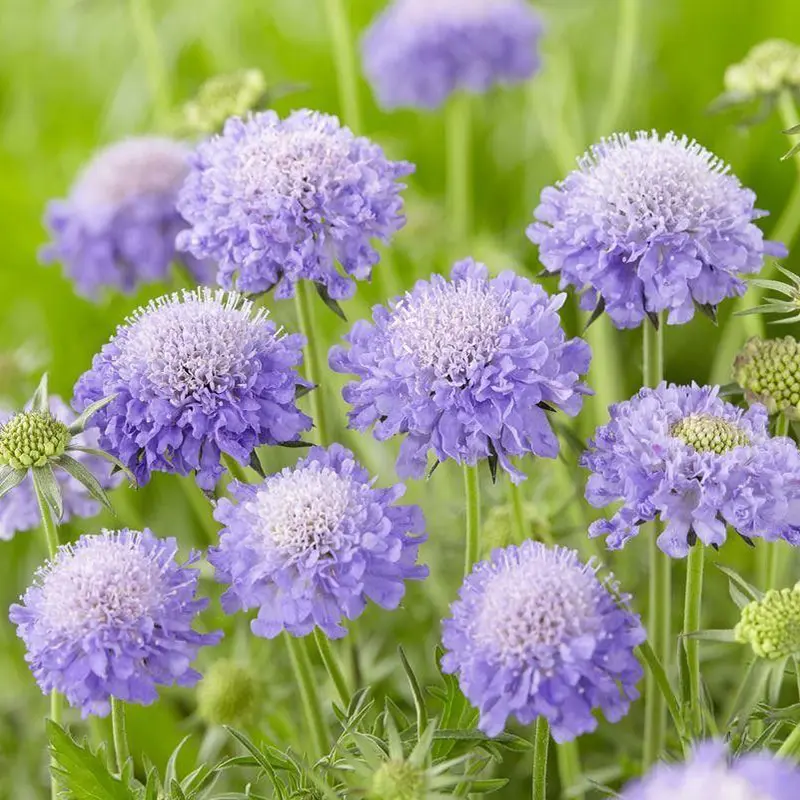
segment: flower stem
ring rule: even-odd
[[[548,750],[550,734],[549,725],[546,719],[541,716],[536,719],[534,735],[533,768],[532,795],[533,800],[547,800],[546,795]]]
[[[769,542],[764,541],[757,551],[758,571],[761,587],[765,590],[778,588],[782,573],[783,557],[784,553],[780,540]],[[782,414],[777,417],[775,436],[780,437],[786,437],[789,433],[789,418]]]
[[[555,749],[561,786],[561,796],[567,796],[572,800],[584,800],[585,792],[576,788],[582,784],[582,777],[578,739],[558,744]]]
[[[464,465],[464,484],[466,507],[466,533],[465,566],[464,573],[466,577],[471,571],[472,567],[478,559],[480,551],[480,493],[478,473],[478,464],[472,466]]]
[[[203,532],[204,544],[216,544],[219,528],[212,515],[212,505],[190,476],[179,481],[192,514]],[[234,459],[229,457],[229,461],[236,463]],[[228,462],[222,461],[226,466]],[[237,462],[237,467],[242,468]]]
[[[141,55],[144,62],[151,98],[153,104],[155,121],[160,126],[165,124],[169,119],[171,108],[171,104],[169,92],[168,73],[162,57],[150,0],[129,0],[130,15],[134,32],[137,39]]]
[[[302,280],[297,282],[295,292],[295,303],[299,329],[306,339],[305,354],[305,367],[306,377],[315,387],[310,393],[311,409],[320,444],[325,445],[329,443],[323,388],[321,384],[322,361],[320,356],[319,347],[321,336],[314,330],[310,288],[307,281]]]
[[[349,128],[358,134],[361,130],[361,117],[358,78],[355,59],[356,48],[353,46],[350,23],[345,5],[344,0],[325,0],[325,4],[329,27],[333,42],[335,67],[337,75],[340,109],[343,120]]]
[[[333,683],[339,697],[341,703],[344,710],[347,710],[351,697],[350,691],[342,669],[331,647],[330,642],[326,635],[320,629],[315,629],[314,636],[319,653]]]
[[[314,743],[315,755],[320,756],[327,752],[329,748],[328,737],[315,682],[312,671],[308,648],[310,643],[307,638],[297,639],[286,632],[285,637],[293,670],[300,692],[301,700],[309,729]]]
[[[111,698],[112,732],[114,750],[117,770],[120,775],[122,774],[124,767],[130,755],[130,752],[127,735],[125,706],[122,701],[114,697]]]
[[[459,247],[463,246],[468,236],[471,224],[471,162],[470,158],[471,136],[471,97],[465,92],[459,92],[452,97],[447,108],[446,117],[447,210],[452,243]]]
[[[684,643],[688,667],[689,695],[691,733],[695,738],[701,734],[703,717],[702,713],[699,653],[699,641],[686,636],[700,629],[701,607],[705,552],[702,544],[698,541],[690,551],[687,564],[687,579],[686,583],[683,627]]]
[[[800,724],[798,724],[786,739],[776,753],[779,757],[790,758],[796,758],[800,752]]]

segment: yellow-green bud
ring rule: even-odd
[[[222,659],[215,662],[207,671],[197,690],[198,713],[205,722],[212,725],[244,725],[257,721],[261,711],[263,689],[259,680],[247,666],[231,659]]]
[[[797,341],[791,335],[782,338],[765,340],[757,337],[751,338],[735,359],[733,373],[734,381],[741,386],[749,403],[762,403],[771,414],[780,413],[792,419],[800,419],[800,348]]]
[[[515,521],[513,508],[509,503],[492,507],[484,520],[482,528],[481,544],[482,556],[488,556],[494,549],[507,547],[512,544],[521,544],[521,538]],[[523,514],[525,538],[550,539],[551,527],[548,520],[533,503],[524,503],[522,510]]]
[[[392,759],[383,763],[373,775],[368,797],[372,800],[425,800],[426,795],[425,776],[418,768],[406,761],[398,759]]]
[[[749,440],[745,432],[726,420],[708,414],[692,414],[676,422],[670,430],[672,436],[680,439],[699,452],[713,452],[717,454],[722,454],[738,446],[745,446],[749,444]]]
[[[742,62],[730,66],[726,71],[724,80],[726,91],[747,98],[778,93],[783,90],[800,88],[800,46],[784,40],[773,39],[763,42],[752,48]]]
[[[53,417],[50,413],[27,411],[13,416],[0,430],[0,466],[8,465],[18,470],[44,466],[49,460],[63,454],[70,439],[70,435],[66,425]]]
[[[742,611],[740,621],[734,629],[734,635],[737,641],[750,644],[756,655],[765,659],[779,659],[792,655],[800,655],[800,582],[792,588],[768,591],[761,600],[749,603]]]

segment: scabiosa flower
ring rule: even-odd
[[[441,105],[451,94],[460,89],[482,94],[497,84],[520,83],[536,73],[540,63],[536,45],[543,29],[539,17],[525,0],[396,0],[372,23],[363,40],[363,59],[365,72],[383,108],[416,107],[432,109]]]
[[[609,721],[616,722],[627,713],[631,700],[639,696],[635,686],[643,674],[633,651],[646,637],[638,617],[626,608],[627,596],[618,596],[615,586],[598,580],[596,564],[582,564],[576,551],[558,546],[551,548],[531,540],[494,551],[490,560],[477,564],[465,580],[449,617],[443,624],[443,671],[457,674],[463,693],[480,712],[479,727],[491,737],[500,733],[512,714],[524,725],[543,715],[549,722],[555,741],[566,742],[598,727],[593,711],[600,708]]]
[[[414,171],[410,163],[388,161],[380,147],[342,127],[336,117],[301,109],[282,121],[273,111],[228,120],[222,134],[200,144],[194,154],[192,170],[180,194],[178,208],[191,226],[177,238],[179,249],[219,262],[218,281],[222,286],[248,292],[264,292],[276,287],[277,298],[292,297],[297,280],[311,280],[332,299],[344,299],[354,294],[354,279],[367,280],[379,257],[372,240],[386,241],[403,226],[401,190],[406,187],[398,180]]]
[[[271,476],[258,486],[233,482],[229,490],[238,504],[222,498],[215,509],[215,518],[224,525],[218,548],[209,551],[208,560],[216,569],[217,580],[230,586],[221,599],[227,614],[241,609],[258,608],[260,613],[251,626],[254,634],[271,639],[284,630],[295,636],[304,636],[317,627],[333,639],[346,634],[341,622],[361,615],[369,598],[385,609],[396,609],[405,593],[404,581],[426,578],[428,568],[415,564],[420,544],[425,540],[423,515],[417,506],[394,505],[406,490],[402,483],[387,489],[376,489],[368,473],[355,461],[352,453],[338,444],[327,448],[315,447],[296,466]]]
[[[60,261],[81,294],[94,298],[103,288],[112,287],[129,293],[142,283],[163,280],[175,258],[175,237],[186,225],[176,208],[178,191],[189,171],[190,148],[169,138],[148,136],[127,139],[109,146],[97,153],[79,175],[67,199],[52,201],[47,207],[45,223],[54,241],[41,251],[45,263]],[[190,257],[184,263],[200,283],[212,277],[209,266]]]
[[[680,386],[663,383],[656,389],[642,389],[633,399],[611,406],[611,421],[598,429],[581,464],[592,472],[585,493],[592,506],[603,507],[621,500],[622,505],[610,520],[598,520],[589,528],[592,536],[606,535],[608,548],[617,549],[638,533],[640,524],[659,518],[667,525],[657,541],[660,548],[671,557],[684,557],[698,537],[705,544],[717,547],[725,541],[727,524],[749,541],[751,537],[800,543],[800,453],[788,437],[769,438],[766,409],[758,404],[745,411],[718,398],[718,387]]]
[[[620,796],[621,800],[672,800],[679,797],[688,800],[711,797],[729,800],[794,800],[800,793],[800,769],[789,760],[775,757],[771,752],[751,752],[729,760],[726,746],[720,742],[709,741],[701,744],[685,764],[657,764],[646,777],[626,785]]]
[[[791,419],[800,419],[800,349],[796,340],[791,335],[782,338],[766,340],[756,337],[751,338],[735,359],[733,374],[734,380],[741,386],[749,403],[762,403],[770,414],[780,413]]]
[[[616,135],[595,146],[579,160],[579,167],[555,187],[546,188],[534,213],[537,222],[528,227],[528,237],[539,246],[539,258],[548,271],[560,274],[562,288],[571,285],[582,293],[581,306],[586,309],[604,308],[618,328],[637,327],[645,317],[666,310],[668,324],[683,324],[693,317],[696,303],[713,316],[717,305],[727,297],[743,295],[745,286],[738,273],[758,273],[766,255],[785,255],[784,245],[764,240],[762,232],[752,222],[765,214],[754,208],[755,194],[742,186],[721,160],[687,137],[640,132],[633,138],[627,134]]]
[[[148,529],[141,532],[125,529],[82,536],[75,544],[60,547],[54,559],[39,570],[35,580],[18,605],[11,606],[10,617],[27,649],[27,659],[43,693],[55,690],[64,694],[71,705],[81,709],[83,716],[109,714],[111,697],[146,705],[157,699],[156,685],[193,685],[201,676],[189,667],[200,646],[217,643],[220,633],[201,634],[191,630],[194,619],[209,601],[196,599],[198,572],[176,563],[177,543],[174,538],[159,540]]]
[[[112,401],[92,417],[92,424],[99,429],[101,447],[117,455],[143,485],[154,470],[185,475],[194,470],[199,486],[211,490],[223,471],[219,461],[222,452],[247,465],[256,446],[296,441],[300,432],[309,429],[312,421],[295,406],[297,388],[310,386],[295,370],[302,359],[303,336],[281,336],[265,312],[236,294],[204,288],[159,298],[134,313],[93,360],[92,368],[80,378],[75,388],[75,407],[80,409],[99,398],[115,395]]]
[[[581,339],[567,340],[557,313],[566,296],[549,297],[542,288],[509,271],[489,280],[487,267],[468,259],[455,264],[449,281],[439,275],[418,283],[406,297],[373,309],[373,324],[360,320],[345,338],[351,347],[334,347],[330,354],[330,367],[337,372],[354,374],[357,380],[344,387],[343,398],[354,407],[349,414],[350,426],[361,432],[374,425],[374,436],[381,441],[399,433],[405,435],[397,466],[400,476],[423,476],[431,449],[439,461],[451,458],[473,466],[481,458],[496,459],[516,482],[525,476],[511,465],[509,457],[528,453],[553,458],[558,454],[559,444],[546,415],[557,407],[574,417],[589,391],[578,379],[589,369],[590,349]]]

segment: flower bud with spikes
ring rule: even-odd
[[[772,39],[760,43],[751,49],[742,61],[732,65],[726,70],[724,80],[726,92],[744,99],[774,95],[786,89],[800,91],[800,47],[792,42],[778,39]]]
[[[735,639],[742,643],[750,644],[754,652],[758,657],[771,660],[777,660],[794,655],[800,655],[800,581],[794,587],[768,591],[760,600],[754,600],[743,608],[740,620],[734,630]]]
[[[263,690],[258,678],[248,666],[231,659],[222,659],[215,662],[210,668],[199,685],[197,694],[198,712],[201,718],[210,725],[220,725],[243,726],[255,722],[258,718],[263,697]]]
[[[733,375],[735,382],[741,386],[749,403],[762,403],[771,414],[780,413],[791,419],[800,419],[800,347],[793,337],[787,336],[782,338],[766,340],[756,337],[751,338],[736,358],[734,365]]]

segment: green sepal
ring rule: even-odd
[[[686,634],[682,634],[683,638],[704,641],[708,641],[728,643],[736,643],[733,629],[707,629],[690,632]]]
[[[17,470],[7,464],[0,469],[0,499],[24,480],[27,474],[27,470]]]
[[[126,465],[113,455],[105,451],[100,449],[76,445],[69,445],[66,452],[75,451],[80,452],[97,457],[101,458],[111,463],[115,466],[117,471],[122,471],[128,478],[132,488],[138,488],[138,484],[134,475]]]
[[[331,297],[325,284],[315,281],[313,282],[317,293],[327,307],[335,313],[341,319],[346,322],[347,318],[343,310],[340,305],[335,299]]]
[[[63,500],[60,487],[58,483],[50,463],[48,463],[41,467],[35,467],[31,468],[31,472],[35,488],[53,513],[56,520],[60,521],[63,515]]]
[[[99,501],[109,510],[114,514],[114,510],[105,490],[96,478],[84,465],[65,453],[53,459],[53,463],[64,470],[84,486],[93,498]]]
[[[81,433],[85,430],[86,425],[91,416],[114,400],[118,396],[114,394],[90,404],[67,428],[70,435],[75,435]]]
[[[48,373],[45,372],[42,377],[30,401],[30,407],[32,411],[42,413],[49,413],[48,384]]]

